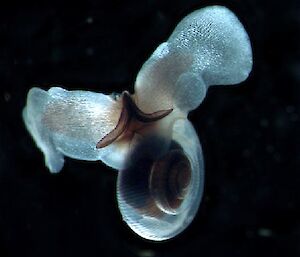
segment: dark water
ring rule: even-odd
[[[300,158],[299,116],[300,112],[300,1],[255,1],[251,0],[237,1],[162,1],[158,0],[138,1],[94,1],[71,2],[55,1],[37,5],[31,2],[0,4],[0,130],[0,256],[65,256],[195,256],[300,256],[300,251]],[[211,88],[201,106],[189,115],[202,141],[206,168],[206,176],[204,198],[194,221],[186,231],[176,238],[166,243],[150,243],[136,236],[122,221],[116,204],[115,191],[117,173],[100,163],[90,163],[67,159],[63,171],[57,175],[51,175],[45,168],[42,155],[36,147],[24,127],[21,117],[21,111],[25,103],[27,91],[35,84],[47,89],[54,84],[62,85],[69,89],[87,89],[103,92],[120,91],[125,88],[131,89],[139,69],[159,43],[166,39],[181,18],[195,9],[214,3],[225,5],[234,11],[245,26],[252,41],[254,58],[254,68],[250,78],[239,86]]]

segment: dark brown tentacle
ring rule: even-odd
[[[173,111],[173,109],[163,110],[148,114],[149,113],[145,113],[138,108],[128,92],[124,91],[121,96],[122,102],[123,107],[117,124],[115,128],[101,139],[96,146],[97,149],[105,147],[109,145],[115,141],[127,128],[130,122],[133,117],[137,120],[144,123],[154,122],[163,118],[169,114]]]
[[[173,111],[173,109],[163,110],[151,113],[145,113],[138,108],[127,91],[124,91],[123,94],[124,100],[124,104],[128,106],[129,111],[138,121],[146,123],[151,122],[153,122],[159,120],[163,118],[169,114]]]
[[[113,130],[106,135],[97,143],[96,147],[97,149],[102,148],[107,146],[116,140],[126,129],[129,123],[130,117],[130,113],[129,113],[127,108],[123,105],[122,111],[121,112],[120,117],[116,126]]]

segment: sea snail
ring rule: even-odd
[[[187,116],[190,111],[198,107],[203,100],[210,85],[228,85],[242,82],[247,78],[252,68],[252,51],[248,36],[243,26],[235,15],[224,6],[211,6],[193,12],[182,20],[166,42],[160,44],[138,73],[134,87],[135,92],[131,95],[126,91],[118,95],[114,94],[108,95],[86,91],[69,91],[55,86],[47,91],[34,87],[28,93],[27,104],[23,111],[23,118],[27,128],[38,146],[44,154],[46,165],[52,173],[61,171],[64,163],[64,156],[84,160],[100,160],[112,168],[119,170],[117,184],[117,197],[119,208],[123,218],[130,228],[142,237],[151,240],[160,241],[174,237],[186,228],[192,221],[197,211],[202,195],[204,180],[204,167],[201,146],[192,124],[188,121]]]

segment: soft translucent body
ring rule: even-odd
[[[226,85],[239,83],[247,78],[252,68],[252,52],[250,42],[247,34],[243,26],[232,12],[225,7],[217,6],[211,6],[196,11],[187,16],[177,25],[167,42],[162,43],[154,52],[151,57],[147,60],[138,74],[135,85],[135,89],[137,96],[137,103],[142,105],[143,110],[149,112],[157,110],[157,108],[167,109],[174,106],[187,112],[198,107],[202,101],[206,94],[207,88],[211,85]]]
[[[23,111],[23,118],[27,128],[44,155],[46,165],[51,172],[58,172],[62,169],[65,156],[83,160],[100,160],[113,168],[120,170],[117,188],[118,204],[124,220],[136,233],[145,238],[158,241],[174,237],[188,226],[196,214],[202,195],[204,180],[203,156],[200,143],[193,127],[187,119],[188,112],[200,106],[210,85],[226,85],[239,83],[247,78],[252,68],[252,53],[249,38],[243,26],[231,11],[221,6],[212,6],[195,11],[182,20],[166,42],[162,43],[145,63],[138,74],[135,84],[135,93],[131,96],[134,103],[134,108],[124,109],[124,103],[120,98],[87,91],[69,91],[56,87],[52,88],[47,91],[33,87],[28,94],[27,104]],[[126,174],[135,175],[127,172],[131,164],[138,154],[147,159],[147,154],[151,155],[163,150],[164,156],[174,152],[184,160],[178,167],[184,167],[185,173],[180,174],[180,170],[173,169],[185,183],[177,182],[179,186],[188,186],[181,199],[175,198],[176,205],[168,206],[168,199],[157,194],[163,192],[157,171],[162,167],[174,167],[170,164],[162,164],[162,160],[174,160],[170,158],[160,159],[161,155],[151,159],[151,164],[147,172],[152,176],[149,180],[159,184],[149,184],[142,190],[125,185],[126,181],[131,181]],[[168,110],[173,110],[170,114],[163,118],[154,122],[146,123],[137,119],[132,111],[139,110],[147,114]],[[159,148],[150,151],[151,145],[147,151],[136,151],[150,134],[160,137]],[[106,147],[97,150],[96,146],[99,140],[116,130],[116,126],[125,130]],[[140,177],[147,174],[142,170],[137,170]],[[137,201],[146,202],[145,206],[136,205]],[[178,146],[174,151],[174,141]],[[137,193],[143,191],[143,196]],[[182,174],[189,174],[186,178]],[[148,182],[146,176],[143,181]],[[120,127],[120,121],[124,122]]]
[[[116,169],[120,168],[124,158],[121,154],[122,148],[115,150],[113,145],[107,147],[103,149],[96,149],[96,145],[100,138],[104,136],[116,126],[121,110],[121,106],[111,97],[103,94],[84,91],[68,91],[58,87],[54,87],[46,91],[36,88],[32,88],[28,94],[27,105],[23,112],[23,117],[28,130],[30,131],[38,146],[44,152],[46,165],[51,172],[57,172],[62,169],[64,161],[64,155],[77,159],[94,161],[101,160]]]

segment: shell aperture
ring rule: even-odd
[[[51,172],[59,172],[64,166],[64,156],[82,160],[100,160],[110,167],[119,170],[117,185],[117,198],[121,215],[130,228],[142,237],[151,240],[159,241],[172,238],[184,230],[193,220],[201,200],[204,183],[204,167],[201,146],[196,132],[187,118],[188,113],[199,106],[203,100],[210,85],[228,85],[242,82],[247,78],[252,68],[252,51],[248,36],[243,26],[235,15],[224,6],[210,6],[196,11],[185,17],[177,26],[167,41],[159,45],[138,73],[134,87],[135,91],[131,96],[126,90],[120,95],[113,94],[109,95],[86,91],[69,91],[56,86],[47,91],[34,87],[28,93],[26,106],[23,111],[23,120],[28,130],[45,157],[45,163]]]

